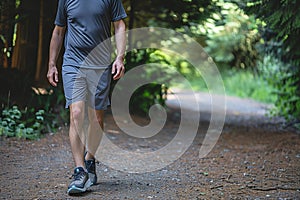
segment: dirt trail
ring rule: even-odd
[[[98,184],[92,187],[90,191],[79,197],[70,197],[65,193],[72,173],[73,165],[69,144],[67,130],[64,128],[56,134],[48,134],[38,141],[27,141],[0,137],[1,160],[0,173],[1,180],[0,185],[0,199],[7,199],[189,199],[300,199],[300,134],[293,130],[284,130],[280,128],[281,119],[271,120],[264,116],[265,106],[251,101],[232,98],[230,111],[227,116],[222,134],[213,150],[203,159],[198,159],[198,153],[208,126],[209,112],[201,109],[201,118],[199,130],[193,143],[183,156],[170,165],[158,171],[139,174],[133,174],[117,171],[101,163],[97,164]],[[179,123],[180,112],[169,103],[170,110],[167,122],[162,132],[154,139],[149,141],[141,140],[126,136],[117,127],[110,112],[107,112],[105,123],[107,134],[113,143],[132,151],[140,150],[148,151],[162,147],[173,138]],[[145,119],[135,117],[135,121],[141,124],[145,123]],[[243,113],[240,109],[234,110],[238,106],[245,109]]]

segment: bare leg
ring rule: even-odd
[[[84,115],[85,103],[81,101],[77,102],[76,102],[71,105],[70,106],[70,124],[69,135],[72,153],[76,168],[77,167],[81,167],[85,168],[84,165],[84,151],[85,147],[80,137],[80,134],[82,134],[82,128],[84,120]]]
[[[103,110],[95,110],[90,108],[88,109],[89,123],[88,132],[88,136],[87,140],[88,140],[87,150],[87,154],[85,158],[86,160],[93,159],[96,152],[101,141],[102,136],[103,132],[104,122],[103,124],[104,112]]]

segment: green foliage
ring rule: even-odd
[[[222,0],[217,1],[217,5],[222,6],[222,10],[218,13],[213,14],[212,18],[208,19],[204,26],[202,28],[207,37],[205,49],[208,53],[214,60],[222,65],[233,66],[239,68],[247,68],[256,66],[256,62],[258,58],[258,52],[255,46],[260,40],[260,36],[258,32],[256,22],[253,16],[249,16],[244,13],[236,4],[230,3],[226,3]]]
[[[272,30],[276,34],[273,34],[274,39],[278,42],[282,42],[282,54],[284,61],[291,61],[292,59],[294,65],[299,66],[300,64],[300,46],[298,45],[300,42],[300,14],[299,16],[300,10],[299,2],[296,0],[266,0],[262,1],[254,0],[248,0],[246,10],[253,13],[262,20],[266,23],[266,27]]]
[[[166,90],[163,86],[158,84],[152,83],[153,84],[148,84],[141,87],[136,90],[133,94],[130,100],[130,106],[129,108],[131,113],[134,114],[146,115],[149,111],[149,108],[155,104],[159,104],[163,106],[165,105],[165,96]]]
[[[25,108],[23,110],[17,106],[10,107],[8,102],[6,108],[4,108],[0,117],[0,134],[9,137],[13,137],[31,139],[36,139],[40,137],[42,133],[51,132],[55,132],[62,124],[67,123],[69,119],[68,117],[69,115],[68,110],[63,108],[64,98],[61,88],[51,89],[34,88],[27,96],[32,97],[26,102],[26,106],[21,106]]]
[[[178,85],[175,74],[173,74],[174,71],[179,72],[183,76],[188,79],[192,79],[196,76],[199,76],[199,72],[188,62],[180,57],[176,56],[169,52],[167,53],[162,50],[147,48],[149,49],[138,50],[134,50],[129,54],[127,54],[126,63],[126,69],[129,70],[137,66],[140,66],[146,64],[151,65],[154,63],[160,67],[158,68],[147,68],[144,73],[134,78],[139,79],[149,80],[148,82],[152,82],[151,80],[155,80],[166,84],[157,84],[155,83],[147,84],[137,89],[133,94],[130,100],[130,104],[129,109],[132,114],[137,114],[146,115],[148,112],[150,107],[155,104],[165,105],[166,95],[168,87],[174,85]]]
[[[45,121],[44,116],[45,113],[44,110],[40,110],[36,111],[34,109],[24,110],[21,111],[17,106],[13,106],[12,108],[8,108],[3,110],[2,113],[0,120],[0,135],[3,135],[9,137],[13,137],[29,139],[35,139],[39,138],[44,129],[45,129],[44,122]]]
[[[276,100],[277,96],[274,93],[272,85],[269,84],[263,77],[255,75],[256,74],[249,70],[228,70],[224,72],[223,71],[222,75],[226,92],[226,94],[234,96],[236,96],[244,98],[250,98],[261,102],[273,104]]]
[[[279,97],[275,103],[276,108],[272,110],[272,115],[279,115],[284,116],[288,121],[293,120],[294,117],[300,119],[300,100],[299,85],[300,78],[297,74],[299,69],[295,68],[287,67],[285,63],[274,57],[274,55],[266,55],[263,60],[259,65],[259,69],[261,73],[264,77],[274,88],[274,93]]]
[[[158,26],[162,27],[175,29],[182,30],[186,33],[190,33],[190,27],[196,26],[200,23],[206,19],[214,12],[219,9],[212,0],[170,0],[166,1],[156,0],[145,0],[141,1],[137,0],[125,0],[124,5],[129,11],[129,28],[149,26]],[[131,25],[131,22],[134,22],[134,26]]]
[[[150,107],[155,104],[159,104],[163,106],[165,105],[166,91],[166,86],[154,83],[144,85],[136,90],[131,97],[129,107],[130,113],[134,114],[147,115]],[[126,61],[126,69],[129,70],[135,67],[154,62],[164,64],[162,63],[167,62],[163,55],[158,56],[153,56],[155,49],[145,49],[141,50],[134,50],[129,54],[127,54]],[[151,77],[161,77],[161,74],[156,74],[159,72],[147,70],[145,74],[141,74],[139,77],[135,77],[138,79],[142,78],[146,80],[151,80]],[[165,79],[170,78],[166,73]]]
[[[31,100],[28,104],[28,106],[36,108],[45,110],[45,122],[49,132],[53,132],[57,130],[57,128],[59,128],[61,124],[68,123],[69,121],[69,110],[64,108],[65,100],[63,90],[61,85],[57,86],[59,87],[51,88],[33,88],[32,96]]]
[[[49,89],[32,87],[33,83],[33,76],[20,71],[15,69],[1,69],[0,72],[0,98],[0,103],[1,107],[6,109],[10,108],[10,105],[18,105],[19,110],[24,110],[23,114],[26,115],[22,119],[31,121],[35,119],[35,116],[32,112],[36,110],[44,110],[43,117],[44,117],[43,124],[43,131],[48,132],[55,132],[63,124],[69,120],[68,116],[69,116],[68,110],[64,108],[64,96],[62,87],[60,86],[56,88],[47,88]]]
[[[278,100],[276,103],[277,109],[277,113],[284,116],[289,120],[293,118],[300,120],[300,108],[299,104],[300,90],[300,45],[300,14],[299,16],[300,8],[298,0],[267,0],[263,1],[253,0],[248,0],[247,7],[244,8],[249,12],[256,14],[257,18],[261,19],[266,24],[261,28],[264,35],[266,53],[276,57],[275,61],[271,59],[267,60],[264,60],[264,64],[271,62],[271,65],[277,66],[276,62],[281,61],[281,66],[277,67],[269,76],[270,80],[277,90]],[[270,70],[270,67],[266,68]]]
[[[278,96],[276,95],[272,85],[267,81],[264,76],[256,75],[253,71],[249,70],[240,70],[233,68],[230,69],[226,68],[221,71],[221,74],[223,81],[225,89],[226,95],[235,96],[243,98],[250,98],[262,102],[267,103],[274,104]],[[192,87],[195,91],[201,91],[208,92],[207,86],[204,81],[201,77],[195,77],[189,80]],[[179,84],[178,87],[183,89],[185,86]]]
[[[181,29],[185,31],[185,34],[189,32],[188,28],[195,25],[200,23],[207,19],[212,13],[220,8],[216,5],[214,1],[206,0],[172,0],[166,1],[156,0],[152,0],[150,11],[155,14],[156,20],[156,24],[165,27],[176,29]],[[144,7],[148,9],[149,7]],[[155,23],[153,20],[152,23]]]

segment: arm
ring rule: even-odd
[[[53,29],[52,37],[50,42],[49,57],[48,71],[47,76],[49,83],[54,86],[57,86],[58,78],[58,71],[56,65],[57,59],[62,46],[65,33],[65,27],[55,26],[54,31]]]
[[[122,19],[113,23],[115,32],[116,44],[117,52],[117,56],[112,66],[112,74],[116,73],[115,74],[113,77],[114,80],[116,80],[122,77],[124,74],[125,69],[124,64],[124,60],[126,44],[126,39],[125,28],[126,30],[125,24]]]

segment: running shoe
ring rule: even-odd
[[[68,187],[68,191],[67,191],[69,195],[77,194],[86,192],[86,191],[91,185],[91,183],[89,179],[88,173],[81,167],[78,167],[74,169],[74,174],[72,175],[73,179],[69,186]]]
[[[96,164],[95,159],[91,159],[89,160],[85,160],[84,163],[85,161],[85,166],[87,170],[90,181],[92,185],[95,185],[97,182],[96,166]]]

